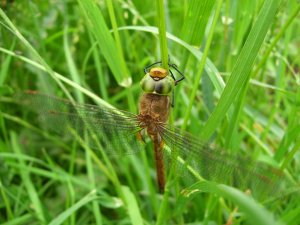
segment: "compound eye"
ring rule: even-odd
[[[143,90],[147,93],[151,93],[155,91],[155,82],[149,75],[145,75],[143,79],[141,80],[140,84]]]
[[[171,82],[170,83],[168,79],[163,79],[156,83],[155,88],[155,93],[165,95],[169,94],[172,90],[174,83]]]

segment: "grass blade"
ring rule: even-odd
[[[250,197],[244,193],[234,188],[222,184],[218,184],[211,182],[206,181],[198,182],[189,188],[184,191],[184,195],[188,196],[201,192],[207,192],[216,194],[230,200],[236,204],[242,212],[244,212],[246,216],[249,223],[255,225],[279,225],[283,223],[276,221],[273,214],[268,211],[256,202]]]
[[[249,82],[250,78],[250,73],[257,55],[262,44],[265,38],[267,32],[272,23],[279,5],[280,1],[278,0],[266,0],[254,25],[249,34],[246,42],[240,54],[234,67],[230,77],[222,94],[218,104],[213,112],[207,121],[202,130],[200,136],[205,140],[209,139],[209,138],[213,133],[218,125],[227,114],[228,110],[236,96],[240,94],[245,83]]]
[[[131,219],[131,223],[135,225],[139,225],[144,224],[143,221],[140,210],[139,209],[139,205],[138,207],[137,201],[135,197],[131,191],[130,191],[128,187],[122,186],[122,191],[124,195],[130,219]]]
[[[220,0],[219,0],[217,6],[217,7],[213,20],[212,25],[209,32],[208,38],[203,54],[199,63],[199,67],[195,78],[194,79],[194,85],[193,85],[191,93],[189,97],[189,102],[188,107],[185,113],[184,118],[183,124],[182,126],[182,130],[185,130],[189,119],[196,95],[197,90],[200,82],[201,76],[202,76],[204,67],[205,67],[206,59],[208,55],[208,51],[209,51],[213,36],[214,31],[216,27],[217,20],[221,11],[222,2],[224,1]]]
[[[216,1],[217,0],[207,0],[201,1],[195,0],[191,0],[189,3],[188,11],[187,11],[186,15],[182,29],[182,34],[183,40],[192,45],[197,45],[198,47],[201,43],[205,32],[206,25],[211,14],[211,12]]]
[[[21,169],[20,168],[20,173],[25,186],[27,192],[31,201],[32,207],[36,214],[36,216],[41,223],[46,223],[46,217],[43,210],[43,206],[32,180],[31,181],[30,175],[27,171],[26,169]],[[13,132],[10,133],[11,139],[11,143],[13,150],[16,154],[20,155],[22,154],[22,150],[19,144],[18,145],[17,135]],[[20,157],[19,162],[21,168],[25,168],[29,166],[25,164],[24,160]]]
[[[50,225],[57,225],[61,224],[76,211],[83,206],[87,204],[92,201],[96,200],[98,197],[96,194],[96,190],[94,190],[90,192],[90,193],[85,196],[75,204],[71,207],[67,209],[67,210],[63,212],[59,215],[53,220],[48,224]]]
[[[160,44],[160,49],[162,60],[162,64],[163,68],[168,69],[168,50],[166,34],[166,25],[164,9],[164,0],[156,0],[157,13],[158,23],[159,36]]]
[[[107,26],[100,10],[97,5],[95,1],[90,1],[78,0],[78,1],[85,16],[90,29],[94,35],[99,44],[99,47],[111,70],[115,78],[119,85],[126,87],[131,86],[132,81],[130,76],[124,59],[121,53],[120,49],[117,48],[114,40]]]

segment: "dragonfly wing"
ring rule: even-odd
[[[97,148],[101,147],[109,154],[113,155],[126,154],[130,154],[140,150],[142,146],[139,140],[137,140],[137,133],[141,130],[134,114],[124,111],[102,107],[94,105],[82,104],[72,104],[70,101],[42,94],[34,93],[23,93],[17,96],[17,101],[36,113],[45,127],[59,134],[68,136],[74,139],[71,134],[71,129],[74,129],[81,136],[88,135],[90,141],[89,145],[93,148]]]
[[[250,189],[258,196],[270,195],[278,190],[280,181],[283,175],[280,171],[266,164],[253,161],[250,158],[233,155],[221,149],[200,141],[200,140],[187,132],[183,132],[177,128],[167,125],[162,125],[160,128],[160,133],[164,142],[172,149],[172,159],[176,158],[176,167],[179,172],[186,171],[187,164],[195,172],[202,177],[208,180],[233,186],[245,191],[246,189]]]

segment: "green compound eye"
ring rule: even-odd
[[[175,85],[175,83],[172,77],[168,76],[164,77],[165,78],[155,80],[155,78],[152,78],[148,72],[141,81],[140,84],[144,92],[148,93],[152,93],[162,95],[168,95],[173,89]]]
[[[149,93],[153,93],[155,90],[155,81],[148,75],[150,74],[146,74],[141,81],[140,84],[144,92]]]
[[[174,81],[173,79],[169,77],[165,77],[164,79],[157,81],[156,85],[155,86],[155,93],[163,95],[167,95],[172,91],[175,84],[174,85]]]

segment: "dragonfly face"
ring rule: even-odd
[[[145,75],[141,81],[140,84],[142,88],[145,93],[151,93],[161,95],[169,95],[172,91],[175,85],[175,83],[174,79],[170,76],[169,75],[167,70],[163,68],[155,67],[154,67],[147,73]]]

